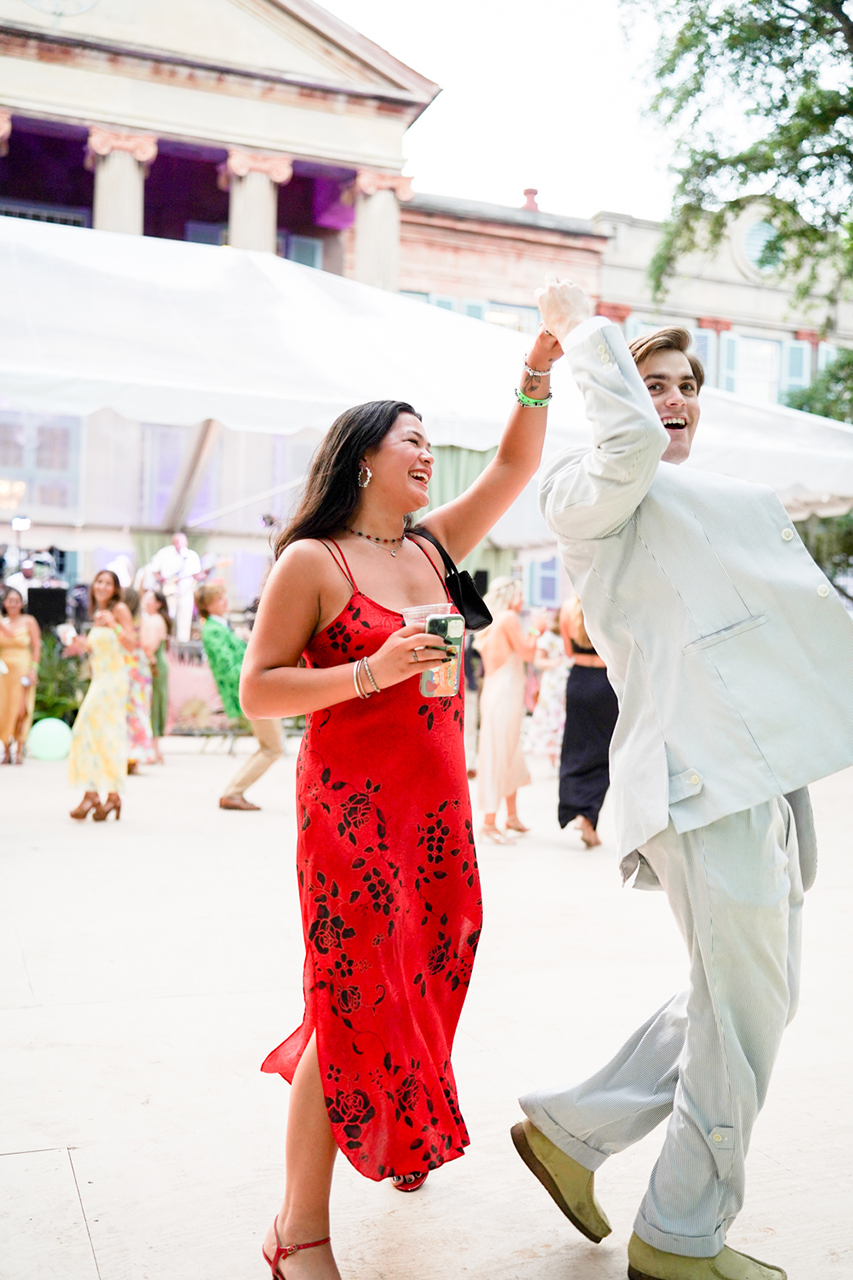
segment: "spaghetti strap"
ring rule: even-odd
[[[322,545],[327,549],[338,567],[347,579],[354,592],[358,590],[357,586],[345,556],[341,548],[332,538],[327,541],[320,540]]]
[[[430,556],[419,542],[415,541],[414,545],[418,547],[424,555],[430,565],[441,583],[448,600],[452,603],[452,598],[447,587],[446,580],[439,572]]]

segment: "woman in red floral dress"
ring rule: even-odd
[[[409,513],[426,505],[433,461],[421,419],[406,403],[380,400],[348,410],[333,424],[314,460],[299,509],[280,537],[243,667],[240,701],[250,719],[307,714],[308,722],[297,766],[298,882],[306,947],[304,1022],[262,1065],[292,1082],[286,1146],[287,1184],[284,1204],[265,1240],[264,1255],[278,1280],[341,1280],[329,1243],[329,1202],[333,1165],[338,1148],[365,1177],[414,1191],[430,1171],[463,1154],[469,1138],[459,1109],[450,1055],[480,933],[481,904],[464,754],[462,692],[452,697],[423,697],[418,676],[442,665],[444,643],[418,626],[403,626],[403,608],[448,601],[440,556],[413,528]],[[561,352],[555,340],[541,329],[528,356],[520,391],[544,406],[516,405],[495,457],[466,493],[428,515],[422,522],[458,562],[475,547],[522,490],[539,465],[545,428],[549,370]]]

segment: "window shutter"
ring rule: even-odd
[[[782,373],[780,392],[780,401],[788,392],[807,387],[811,380],[811,345],[808,341],[792,340],[783,343]]]
[[[736,335],[726,332],[721,335],[722,346],[720,364],[721,368],[720,381],[722,389],[735,394],[737,387],[737,363],[738,343]]]

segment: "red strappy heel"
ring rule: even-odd
[[[408,1193],[416,1191],[422,1187],[427,1178],[429,1170],[422,1172],[392,1176],[392,1182],[395,1188],[399,1191]]]
[[[282,1245],[278,1233],[276,1216],[273,1226],[277,1247],[274,1257],[270,1259],[262,1245],[262,1254],[276,1280],[286,1280],[277,1269],[282,1258],[299,1251],[324,1245],[330,1243],[330,1237],[312,1242],[287,1246]]]

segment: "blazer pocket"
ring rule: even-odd
[[[765,624],[768,620],[768,615],[759,615],[742,621],[700,638],[682,647],[685,655],[708,648]]]

